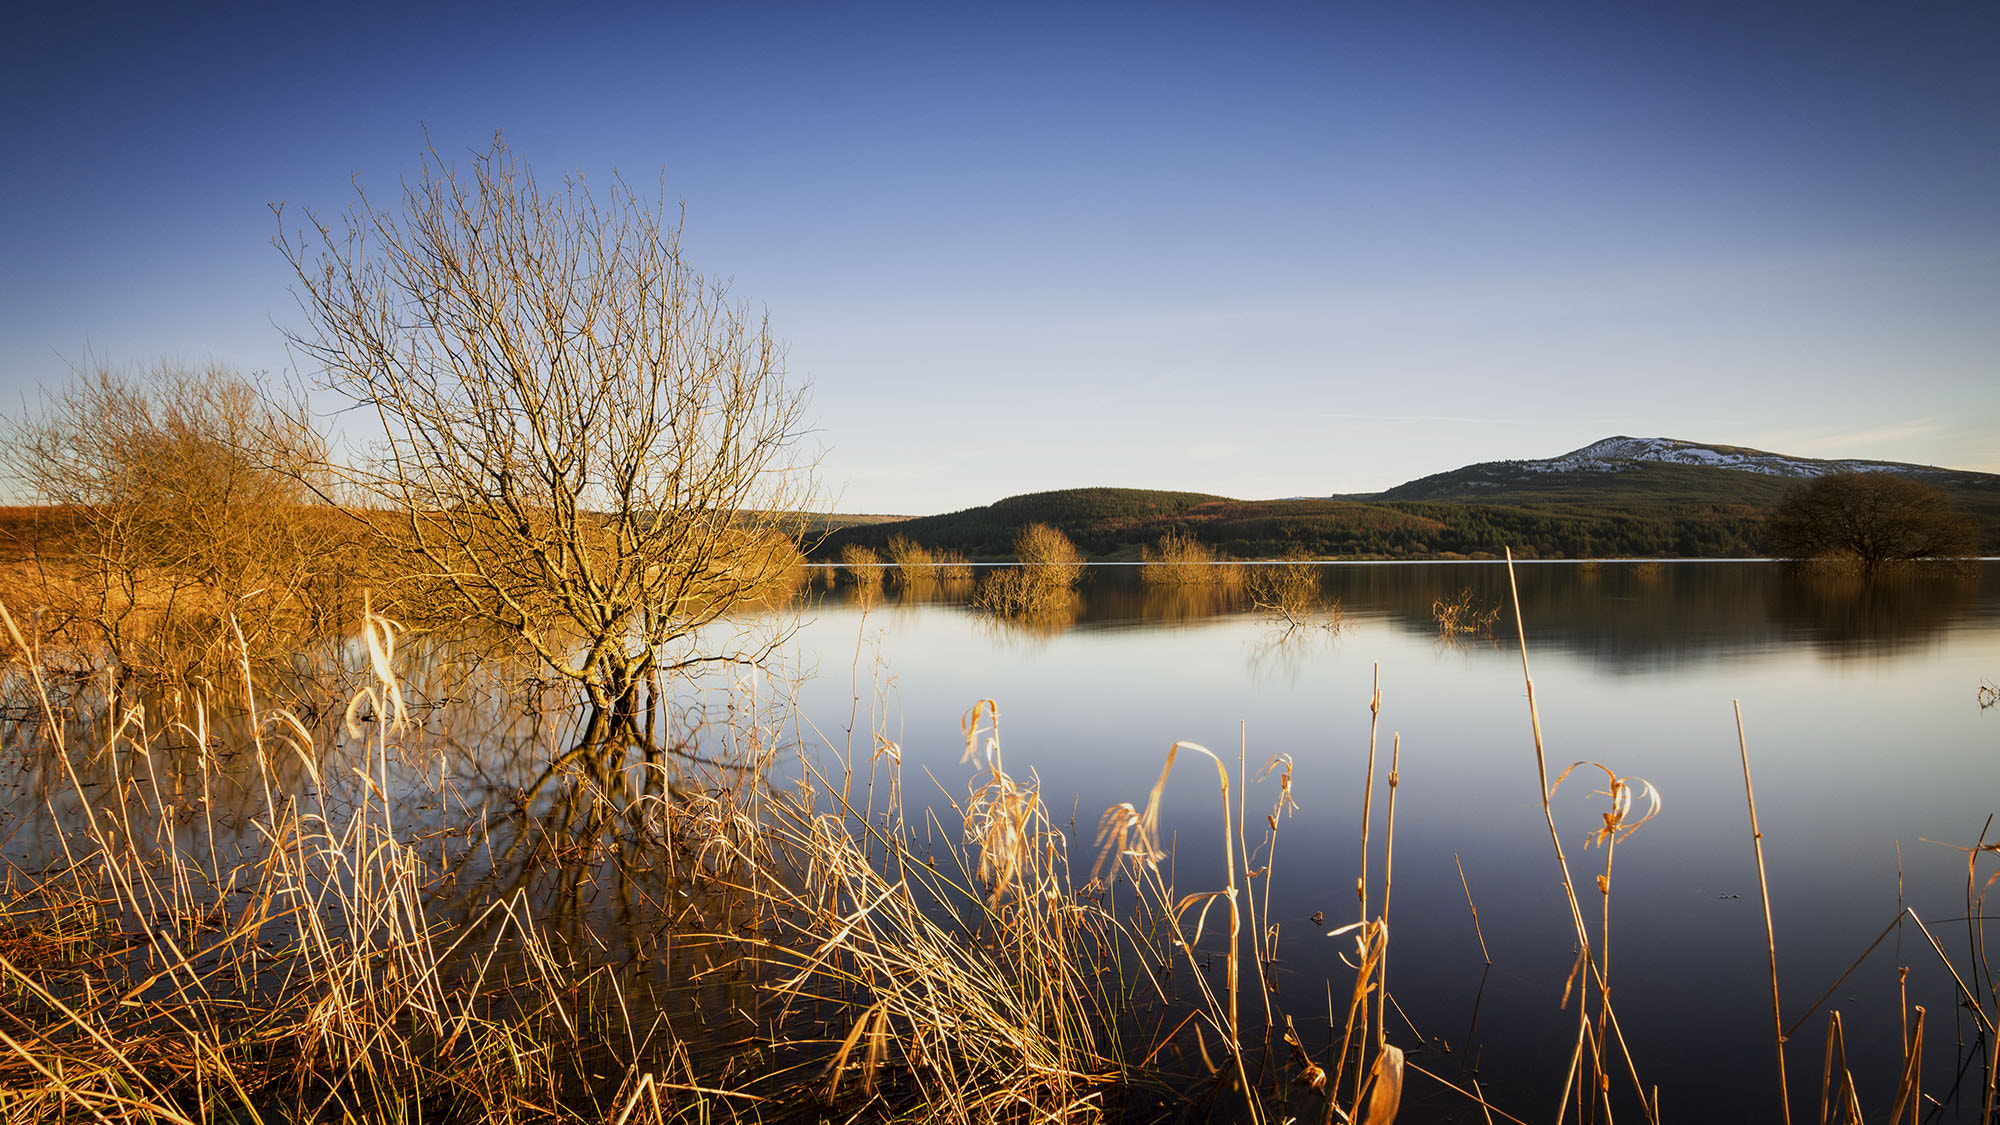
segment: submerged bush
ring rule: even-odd
[[[1286,562],[1250,567],[1246,584],[1254,606],[1275,621],[1289,629],[1313,624],[1332,630],[1340,629],[1345,619],[1338,601],[1328,602],[1323,594],[1320,566],[1304,557],[1295,555]]]
[[[936,581],[938,577],[938,565],[936,557],[929,549],[903,535],[899,534],[891,537],[886,546],[889,563],[896,568],[896,574],[900,582],[906,586],[925,584]]]
[[[1004,617],[1022,617],[1055,610],[1073,599],[1084,572],[1083,558],[1066,536],[1050,525],[1038,523],[1027,526],[1013,542],[1020,565],[995,571],[978,587],[974,605],[987,612]]]
[[[1151,585],[1179,586],[1188,585],[1237,585],[1245,580],[1240,567],[1218,564],[1214,550],[1181,528],[1172,528],[1165,532],[1157,544],[1142,548],[1141,582]]]

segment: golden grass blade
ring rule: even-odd
[[[1399,1047],[1384,1044],[1379,1050],[1370,1074],[1366,1104],[1358,1120],[1358,1125],[1392,1125],[1399,1109],[1404,1075],[1404,1053]]]
[[[1360,869],[1356,882],[1356,891],[1359,908],[1359,920],[1365,922],[1369,919],[1368,898],[1368,876],[1370,856],[1370,821],[1372,809],[1378,727],[1381,702],[1379,660],[1374,665],[1370,707],[1370,726],[1367,765],[1363,789],[1363,805],[1361,821],[1361,852]]]
[[[1889,1118],[1890,1125],[1903,1125],[1903,1119],[1907,1108],[1911,1125],[1918,1125],[1922,1099],[1920,1093],[1921,1069],[1926,1009],[1921,1005],[1916,1005],[1914,1025],[1908,1029],[1905,1056]]]
[[[1386,1009],[1389,997],[1386,980],[1387,946],[1386,936],[1393,882],[1397,793],[1399,784],[1400,748],[1400,732],[1392,733],[1392,758],[1387,782],[1389,793],[1388,797],[1382,901],[1379,921],[1383,937],[1376,970],[1378,987],[1376,1021],[1376,1041],[1378,1054],[1386,1049]]]
[[[884,1011],[886,1002],[880,1002],[865,1010],[855,1022],[827,1067],[828,1080],[824,1090],[824,1099],[830,1102],[837,1096],[841,1076],[850,1056],[870,1027],[871,1023]],[[864,1086],[872,1091],[872,1081],[864,1076]]]
[[[1957,985],[1964,1002],[1963,1006],[1971,1010],[1989,1038],[1996,1036],[1994,1021],[1981,1005],[1978,997],[1966,984],[1956,967],[1913,909],[1906,908],[1905,913],[1925,937]]]

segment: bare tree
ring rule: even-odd
[[[1867,576],[1887,563],[1910,559],[1964,557],[1977,552],[1977,525],[1970,517],[1952,507],[1938,489],[1892,471],[1833,473],[1815,479],[1789,492],[1773,514],[1766,532],[1772,554],[1790,559],[1841,558],[1855,562]]]
[[[397,557],[410,579],[398,593],[404,612],[424,620],[491,626],[518,640],[633,736],[663,673],[686,672],[702,662],[760,660],[770,640],[696,636],[797,561],[794,544],[812,493],[811,463],[801,455],[803,392],[787,383],[783,352],[767,322],[683,260],[679,212],[615,179],[595,194],[577,174],[546,190],[498,138],[462,171],[430,149],[395,207],[378,206],[362,189],[341,222],[287,226],[281,207],[278,243],[296,273],[307,326],[287,337],[328,386],[373,413],[380,437],[349,475],[371,543]]]
[[[136,673],[183,673],[214,666],[236,655],[228,619],[234,617],[253,655],[277,657],[339,614],[339,582],[325,520],[300,482],[323,454],[317,435],[296,425],[252,384],[226,367],[162,362],[137,370],[100,363],[77,368],[67,386],[48,392],[33,415],[5,422],[0,465],[16,491],[35,503],[38,524],[31,538],[44,623],[76,642],[101,644],[122,679]]]

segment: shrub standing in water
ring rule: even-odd
[[[850,584],[866,587],[880,587],[882,580],[881,559],[873,549],[855,544],[847,544],[840,549],[840,560]]]
[[[1323,594],[1319,567],[1301,554],[1295,554],[1284,562],[1251,568],[1247,581],[1253,604],[1270,618],[1290,630],[1315,622],[1334,632],[1341,628],[1344,618],[1338,601],[1327,603]]]
[[[1020,566],[995,571],[980,586],[974,601],[979,608],[1003,616],[1021,616],[1051,609],[1071,599],[1085,567],[1081,556],[1066,535],[1050,525],[1038,523],[1027,526],[1013,542]]]
[[[886,546],[889,561],[897,570],[898,578],[905,586],[933,582],[938,578],[938,561],[931,551],[905,536],[899,534],[891,537]]]
[[[383,430],[374,457],[343,472],[364,505],[351,509],[372,549],[392,555],[407,581],[399,614],[499,630],[589,697],[594,733],[649,742],[634,718],[649,715],[662,677],[721,660],[760,661],[774,641],[746,636],[727,651],[696,650],[696,636],[790,567],[814,485],[802,453],[804,393],[787,382],[782,349],[763,317],[684,261],[678,221],[663,204],[616,179],[596,193],[575,176],[547,191],[500,140],[462,171],[431,150],[397,205],[380,206],[361,191],[342,223],[283,225],[277,242],[295,271],[306,327],[287,333],[293,348],[319,368],[324,385],[366,408]]]
[[[1232,565],[1219,565],[1212,549],[1184,530],[1173,528],[1164,533],[1157,545],[1142,548],[1141,581],[1149,585],[1234,585],[1243,580],[1242,568]]]

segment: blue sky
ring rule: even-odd
[[[496,129],[542,177],[621,173],[685,200],[691,257],[770,313],[795,378],[810,382],[825,482],[841,510],[926,513],[1028,491],[1091,484],[1193,489],[1251,498],[1372,490],[1476,460],[1553,455],[1615,433],[1725,442],[1806,455],[1876,457],[2000,471],[2000,8],[1982,4],[1419,4],[445,6],[43,5],[11,14],[0,65],[0,411],[21,412],[87,352],[119,362],[212,357],[251,371],[288,371],[279,325],[300,326],[270,204],[339,213],[358,181],[386,200],[430,139],[448,155],[486,147]]]

